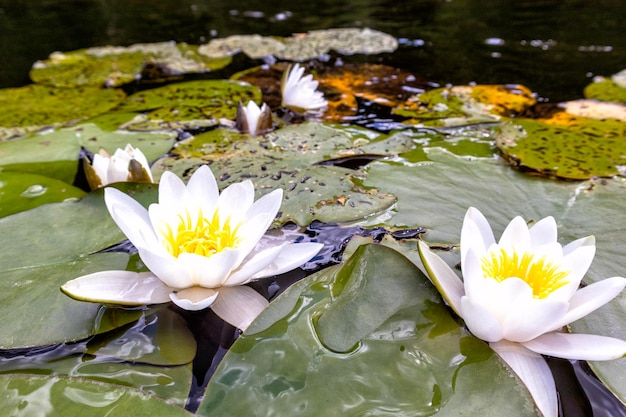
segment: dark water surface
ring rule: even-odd
[[[626,67],[626,0],[500,0],[496,1],[424,0],[415,1],[363,0],[330,1],[324,0],[298,2],[288,1],[254,2],[242,0],[218,1],[165,0],[153,1],[123,0],[102,1],[90,0],[0,0],[0,88],[29,84],[28,72],[34,60],[46,58],[53,51],[65,51],[109,44],[116,45],[173,40],[197,44],[208,42],[212,37],[224,37],[235,34],[290,35],[297,32],[335,27],[372,27],[401,39],[401,48],[394,54],[367,58],[406,69],[441,84],[494,83],[522,83],[545,98],[555,101],[580,98],[584,87],[594,75],[611,75]]]

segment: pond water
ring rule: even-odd
[[[537,94],[539,101],[556,102],[581,98],[583,89],[595,76],[615,74],[626,66],[626,39],[623,28],[626,17],[626,6],[622,0],[588,1],[573,0],[527,1],[367,1],[363,0],[302,2],[296,7],[291,2],[209,1],[169,0],[154,2],[129,0],[99,1],[0,1],[0,88],[23,86],[30,83],[28,73],[33,63],[55,51],[67,51],[101,45],[128,45],[141,42],[177,41],[199,44],[236,34],[254,34],[284,36],[320,29],[348,27],[369,27],[389,34],[399,39],[399,49],[393,53],[367,56],[341,57],[347,61],[382,63],[408,71],[437,85],[500,84],[522,84]],[[626,409],[590,373],[585,363],[551,360],[563,400],[562,416],[626,416]],[[188,408],[196,409],[207,381],[236,335],[233,328],[220,322],[210,311],[202,315],[179,312],[196,336],[199,349],[204,349],[206,356],[197,356],[193,363],[195,377]],[[327,246],[320,260],[265,286],[259,284],[257,290],[272,296],[323,265],[334,264],[346,238],[357,232],[379,238],[387,232],[381,229],[335,228],[316,223],[308,229],[306,238],[324,242]],[[0,362],[0,371],[28,368],[29,359],[35,364],[70,357],[77,348],[73,345],[62,345],[33,352],[11,351]],[[383,126],[388,114],[377,113],[373,117],[382,123],[359,123],[370,127]],[[414,237],[420,230],[396,232],[395,238]],[[580,386],[572,382],[576,374],[590,402],[577,400],[583,396]],[[227,73],[251,66],[236,60]],[[139,333],[151,323],[139,323]],[[131,333],[134,329],[127,326],[121,330]],[[77,369],[86,365],[72,364]]]

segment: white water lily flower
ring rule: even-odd
[[[323,245],[318,243],[286,244],[261,248],[257,244],[270,226],[281,206],[282,190],[278,188],[254,202],[254,189],[250,180],[230,185],[220,195],[215,178],[208,166],[202,166],[192,176],[186,186],[175,174],[166,171],[161,178],[159,188],[159,201],[146,209],[129,196],[113,188],[105,188],[105,203],[113,219],[137,249],[142,260],[151,272],[106,271],[90,274],[70,281],[62,286],[62,291],[77,300],[125,305],[140,305],[173,302],[185,310],[200,310],[210,306],[220,317],[243,330],[268,304],[267,300],[251,288],[243,285],[255,279],[277,275],[296,268],[316,255]]]
[[[317,91],[318,82],[313,80],[313,76],[309,74],[303,77],[304,68],[299,66],[299,64],[295,64],[295,66],[287,68],[283,75],[281,86],[282,100],[282,106],[299,113],[312,114],[319,113],[327,106],[327,102],[324,98],[322,92]]]
[[[95,189],[112,183],[132,181],[137,182],[154,182],[148,161],[144,154],[139,149],[127,144],[124,149],[117,149],[112,156],[102,148],[94,156],[91,165],[86,161],[84,165],[87,179],[91,188]]]
[[[558,405],[554,380],[542,354],[568,359],[605,360],[620,358],[626,355],[626,342],[618,339],[595,335],[565,333],[563,327],[604,305],[620,293],[626,285],[626,279],[619,277],[608,278],[579,289],[580,284],[595,255],[595,240],[592,236],[576,240],[562,247],[557,241],[557,227],[554,218],[546,217],[529,228],[520,216],[510,222],[497,243],[486,219],[476,208],[470,208],[465,217],[461,234],[461,265],[464,281],[440,258],[432,252],[424,242],[419,243],[420,256],[432,281],[455,312],[463,318],[470,331],[476,336],[486,341],[509,365],[526,385],[542,413],[547,417],[557,417]]]
[[[239,131],[243,133],[248,133],[252,136],[257,136],[272,129],[272,120],[270,108],[264,102],[260,108],[254,101],[249,101],[245,107],[240,101],[238,106],[236,122],[236,126]]]

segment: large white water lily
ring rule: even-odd
[[[595,240],[593,236],[581,238],[562,247],[557,241],[557,227],[554,218],[546,217],[529,228],[521,217],[513,218],[497,243],[485,217],[476,208],[470,208],[465,217],[461,234],[461,265],[463,280],[423,242],[419,243],[420,255],[430,278],[454,311],[463,318],[470,331],[476,336],[488,342],[497,354],[504,359],[526,385],[542,413],[547,417],[556,417],[559,410],[554,380],[542,354],[569,359],[594,360],[616,359],[626,355],[626,341],[595,335],[565,333],[564,326],[592,312],[618,295],[626,285],[626,279],[618,277],[604,279],[579,289],[580,284],[595,255]]]
[[[140,182],[154,182],[152,174],[147,159],[140,149],[136,148],[129,144],[123,149],[118,148],[112,156],[105,150],[101,148],[94,156],[91,164],[85,159],[84,167],[87,179],[91,188],[95,189],[112,183],[129,181]]]
[[[250,180],[230,185],[220,194],[214,177],[208,166],[202,166],[192,176],[186,186],[175,174],[166,171],[161,178],[159,188],[159,200],[147,210],[129,196],[113,188],[105,188],[105,203],[113,219],[137,249],[140,257],[150,272],[110,271],[97,272],[71,280],[62,286],[62,291],[77,300],[124,305],[139,305],[163,303],[171,301],[183,309],[200,310],[210,306],[220,317],[243,330],[268,304],[265,298],[249,287],[243,285],[255,279],[277,275],[298,267],[313,257],[324,246],[318,243],[278,244],[271,246],[257,245],[274,219],[281,205],[282,190],[278,189],[254,201],[254,189]]]
[[[272,120],[270,108],[263,102],[260,108],[254,101],[249,101],[246,106],[239,102],[237,111],[236,126],[239,131],[243,133],[248,133],[252,136],[257,136],[266,132],[272,128]]]
[[[281,106],[299,113],[312,114],[319,113],[327,106],[327,102],[324,98],[323,93],[317,90],[318,82],[313,80],[313,76],[309,74],[303,77],[304,72],[304,68],[299,66],[299,64],[295,64],[295,66],[287,68],[283,75],[281,86],[282,102]]]

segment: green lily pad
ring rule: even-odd
[[[538,121],[517,119],[514,123],[508,123],[502,126],[496,137],[496,145],[507,159],[517,166],[534,170],[544,175],[570,179],[588,179],[595,176],[612,176],[626,173],[626,123],[616,120],[598,120],[586,118],[576,118],[572,123],[563,127]]]
[[[303,61],[317,58],[333,50],[342,54],[377,54],[385,52],[393,52],[398,46],[397,40],[388,34],[367,28],[341,28],[311,31],[306,34],[286,38],[268,37],[257,35],[236,35],[220,39],[213,39],[209,43],[198,48],[199,53],[213,58],[229,56],[242,52],[251,58],[256,59],[272,55],[283,60]]]
[[[135,44],[127,47],[115,46],[94,47],[68,52],[53,52],[47,60],[35,62],[30,72],[31,79],[37,83],[51,84],[56,86],[69,87],[88,85],[95,86],[117,87],[140,79],[147,80],[166,79],[189,73],[201,73],[219,69],[228,65],[231,61],[230,57],[214,58],[209,58],[197,52],[198,47],[184,43],[166,42],[155,43]]]
[[[90,192],[85,198],[75,202],[52,203],[9,216],[0,219],[0,236],[11,236],[11,244],[4,245],[0,255],[0,270],[9,270],[68,262],[70,263],[83,256],[109,247],[125,239],[123,234],[112,220],[104,204],[103,189]],[[146,206],[157,199],[157,186],[153,184],[142,184],[120,183],[114,186],[129,194]],[[74,277],[68,275],[66,281]],[[23,256],[27,252],[29,256]]]
[[[77,302],[60,292],[59,287],[73,277],[107,269],[124,269],[128,260],[128,255],[121,253],[107,253],[94,255],[68,262],[53,263],[34,266],[7,267],[4,263],[0,266],[2,272],[0,280],[0,313],[3,319],[0,325],[0,349],[11,349],[45,345],[80,340],[97,333],[105,332],[137,319],[141,312],[106,308],[98,304]],[[13,239],[17,239],[17,235],[11,235]]]
[[[482,123],[497,122],[503,117],[510,117],[521,112],[536,102],[530,90],[520,85],[477,85],[475,86],[458,86],[434,89],[415,95],[393,109],[393,113],[402,116],[412,118],[411,123],[429,126],[455,126]]]
[[[85,123],[68,128],[60,129],[31,135],[27,137],[0,143],[0,166],[7,170],[26,172],[48,176],[72,184],[79,168],[79,158],[82,147],[94,153],[103,148],[112,153],[118,148],[123,148],[128,144],[140,149],[149,161],[159,157],[168,151],[172,146],[177,134],[173,132],[149,132],[107,131],[103,130],[93,123]]]
[[[16,213],[34,208],[44,204],[55,202],[60,202],[72,199],[77,199],[84,196],[85,192],[66,183],[55,179],[34,174],[5,171],[0,171],[0,199],[3,203],[0,207],[0,218]]]
[[[0,106],[3,110],[0,114],[0,126],[7,128],[12,128],[30,126],[55,126],[91,117],[107,111],[119,104],[125,96],[123,90],[103,89],[91,87],[59,88],[34,84],[18,88],[0,89]]]
[[[196,342],[194,336],[188,328],[184,319],[179,315],[163,305],[153,314],[143,316],[139,321],[129,328],[122,328],[99,336],[91,340],[88,345],[87,353],[101,357],[108,357],[135,363],[141,363],[151,365],[171,366],[188,364],[193,360],[196,353]]]
[[[182,408],[169,404],[164,400],[141,391],[115,384],[111,384],[78,378],[52,376],[26,375],[0,375],[0,390],[3,394],[0,398],[0,407],[8,415],[103,415],[109,417],[123,417],[131,415],[137,417],[167,416],[176,417],[188,417],[192,415]]]
[[[260,138],[255,138],[225,129],[217,129],[178,143],[172,152],[174,156],[161,159],[153,166],[156,176],[165,170],[174,172],[181,176],[187,176],[200,165],[209,163],[221,187],[247,179],[253,180],[258,197],[277,188],[282,188],[285,192],[277,224],[293,221],[301,225],[308,225],[315,219],[327,222],[344,222],[360,220],[384,211],[394,203],[395,197],[372,188],[365,188],[355,184],[355,171],[340,167],[311,164],[345,156],[368,155],[375,151],[392,154],[396,151],[411,149],[413,145],[411,140],[399,134],[390,136],[379,135],[365,129],[336,127],[319,123],[308,123],[279,130]]]
[[[597,250],[593,263],[584,280],[588,283],[613,276],[625,276],[626,254],[623,250],[623,226],[626,222],[626,213],[623,209],[623,202],[626,197],[626,179],[620,178],[572,182],[559,182],[524,175],[492,159],[463,158],[432,148],[428,153],[430,161],[408,165],[386,162],[376,162],[368,165],[365,186],[380,187],[399,196],[395,215],[384,222],[394,226],[427,227],[425,238],[430,242],[445,247],[458,246],[463,218],[468,206],[476,207],[486,216],[498,237],[513,217],[520,215],[527,220],[537,220],[550,215],[555,217],[559,226],[559,241],[564,243],[589,235],[595,235]],[[573,330],[616,337],[626,340],[626,291],[599,310],[570,325]],[[622,401],[626,403],[626,385],[622,382],[626,371],[626,358],[607,362],[591,362],[592,368],[605,383]],[[458,253],[451,253],[450,265],[460,262]]]
[[[256,101],[260,100],[260,93],[256,87],[244,82],[225,80],[200,80],[177,83],[139,92],[129,96],[126,100],[117,110],[124,111],[145,111],[165,107],[188,106],[203,109],[206,115],[214,113],[221,115],[216,117],[226,117],[222,115],[236,115],[238,101],[246,102],[250,100]]]
[[[608,78],[602,77],[598,77],[590,84],[585,87],[584,92],[584,97],[592,99],[596,99],[604,101],[619,103],[626,103],[626,69],[625,69]]]
[[[198,411],[199,416],[243,415],[250,416],[285,415],[313,416],[328,415],[455,415],[459,414],[493,416],[511,415],[522,416],[538,415],[528,394],[520,383],[501,363],[486,344],[469,335],[451,316],[427,278],[400,254],[382,246],[365,244],[345,264],[324,270],[291,287],[271,304],[232,347],[214,374]],[[387,305],[378,298],[381,289]]]

